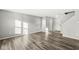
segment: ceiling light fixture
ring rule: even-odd
[[[75,13],[75,11],[71,11],[69,12],[65,12],[64,14],[66,15],[70,13]]]

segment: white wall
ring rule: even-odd
[[[41,19],[43,18],[40,17],[28,15],[21,15],[22,18],[21,18],[24,22],[28,23],[28,29],[29,33],[31,33],[40,32],[41,30]]]
[[[42,23],[41,26],[42,24],[41,28],[42,26],[42,31],[45,32],[47,27],[48,31],[53,31],[54,22],[54,18],[52,17],[43,17],[42,19]]]
[[[29,25],[29,33],[33,33],[41,31],[41,24],[40,26],[41,21],[40,23],[41,17],[34,16],[22,14],[10,12],[2,10],[0,10],[0,33],[1,37],[3,35],[15,35],[15,20],[18,20],[16,19],[21,20],[28,23]]]
[[[56,20],[52,17],[47,17],[46,21],[46,25],[49,31],[53,31],[54,20]]]
[[[66,15],[63,13],[64,14],[56,15],[56,16],[54,20],[53,21],[53,31],[62,31],[62,25],[67,21],[74,16],[74,13],[70,13]]]
[[[0,26],[1,24],[0,29],[0,35],[14,35],[14,16],[13,15],[15,14],[7,13],[4,11],[0,11]]]
[[[75,15],[76,16],[74,16],[67,21],[67,22],[63,24],[62,29],[63,27],[62,31],[65,37],[76,38],[74,39],[79,39],[79,22],[78,24],[79,20],[79,12],[76,12]]]

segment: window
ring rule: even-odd
[[[21,20],[15,20],[15,34],[22,34],[23,33],[24,34],[28,34],[28,23],[20,21]]]
[[[28,23],[24,22],[23,23],[23,34],[28,34]]]
[[[46,19],[42,19],[42,31],[45,31],[46,25]]]
[[[15,20],[15,34],[21,34],[21,21],[19,20]]]

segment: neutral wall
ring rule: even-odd
[[[62,31],[62,25],[67,21],[74,16],[74,13],[70,13],[66,15],[63,13],[64,14],[56,15],[55,19],[53,19],[53,31]]]
[[[76,16],[74,16],[67,21],[67,22],[63,24],[62,29],[63,27],[62,31],[65,37],[76,38],[74,39],[79,39],[79,12],[76,12],[75,15]]]
[[[3,10],[0,10],[0,36],[5,35],[15,35],[15,23],[14,23],[16,19],[17,21],[17,19],[28,23],[29,25],[29,33],[33,33],[41,31],[41,27],[40,22],[41,24],[40,20],[41,22],[41,17],[34,16],[30,15],[21,14],[7,11]]]
[[[4,11],[1,10],[0,13],[0,26],[1,24],[0,29],[0,35],[14,35],[14,18],[15,20],[14,14],[10,13],[8,13]]]
[[[49,32],[50,31],[53,31],[54,21],[54,17],[43,17],[42,20],[42,24],[41,28],[42,26],[42,31],[45,32],[47,28]]]
[[[24,22],[28,23],[28,29],[29,33],[31,33],[40,32],[41,30],[41,19],[43,18],[40,17],[28,15],[21,15],[21,17]]]

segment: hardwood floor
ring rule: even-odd
[[[3,50],[79,50],[79,40],[69,38],[65,37],[63,37],[61,33],[53,32],[46,33],[42,32],[37,32],[39,33],[35,33],[20,37],[13,38],[2,40],[0,40],[0,49]]]

